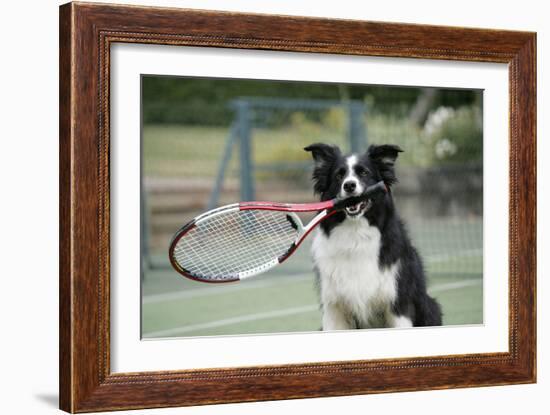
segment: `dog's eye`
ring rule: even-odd
[[[336,172],[336,176],[335,176],[337,180],[342,180],[344,178],[345,174],[345,170],[341,169]]]
[[[358,169],[357,170],[357,174],[360,176],[364,177],[368,175],[369,171],[368,169],[360,168]]]

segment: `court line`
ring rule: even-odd
[[[244,283],[235,283],[232,285],[226,285],[222,287],[209,287],[151,295],[143,296],[143,304],[151,304],[182,299],[219,294],[223,294],[243,290],[273,286],[286,282],[291,282],[304,281],[313,277],[311,273],[301,273],[288,276],[273,277],[267,280],[251,281]],[[474,256],[479,254],[480,250],[465,250],[451,255],[434,255],[426,257],[426,262],[439,262],[458,257]]]
[[[308,305],[306,306],[296,307],[253,314],[245,315],[213,321],[183,326],[146,333],[142,336],[147,337],[164,337],[178,335],[193,331],[220,327],[253,321],[261,320],[298,314],[314,311],[319,309],[319,305]],[[467,280],[450,283],[437,285],[429,289],[429,293],[442,292],[475,285],[483,283],[481,279],[469,279]]]
[[[216,294],[224,294],[226,293],[250,289],[267,287],[282,284],[280,283],[289,282],[304,281],[312,278],[312,274],[304,273],[299,274],[292,274],[292,276],[274,276],[270,279],[253,281],[247,281],[244,283],[230,283],[222,287],[207,287],[175,292],[165,293],[146,296],[143,297],[143,304],[149,304],[175,300],[189,298],[194,298],[200,296],[205,296]]]
[[[476,285],[482,284],[482,279],[472,278],[473,279],[468,279],[460,281],[449,283],[436,285],[431,288],[428,287],[428,293],[434,293],[453,290],[454,289],[463,288]]]
[[[240,316],[204,323],[195,324],[152,332],[146,333],[145,336],[150,337],[161,337],[174,334],[175,333],[179,334],[197,330],[213,328],[253,321],[300,314],[317,310],[319,306],[317,305],[309,305],[307,306],[297,307],[279,310],[270,311],[266,312]]]

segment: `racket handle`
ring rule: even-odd
[[[334,209],[339,210],[356,204],[368,199],[379,196],[388,192],[387,186],[382,180],[374,185],[370,186],[366,189],[364,193],[358,196],[354,196],[344,199],[334,199]]]

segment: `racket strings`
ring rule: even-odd
[[[182,260],[190,270],[211,276],[216,276],[220,278],[224,276],[230,277],[234,276],[234,272],[240,272],[245,268],[252,268],[265,264],[265,256],[271,261],[280,251],[280,244],[285,250],[289,245],[289,240],[285,236],[288,229],[288,223],[281,222],[281,218],[287,219],[282,215],[265,215],[246,211],[239,214],[240,223],[228,215],[223,215],[203,223],[185,238],[184,243],[177,247],[177,257],[187,251],[187,255]],[[257,244],[261,244],[265,252],[259,253]],[[215,257],[205,256],[207,252]],[[214,234],[217,239],[210,239]],[[291,240],[294,236],[291,231]],[[230,216],[235,216],[236,212]]]
[[[265,266],[285,254],[297,237],[298,232],[288,219],[286,213],[277,211],[257,210],[232,210],[207,217],[201,221],[178,241],[174,250],[174,257],[181,267],[191,274],[203,279],[220,280],[237,278],[240,273],[252,271]]]

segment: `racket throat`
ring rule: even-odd
[[[297,248],[303,237],[299,237],[297,241],[293,242],[292,244],[285,253],[277,258],[278,264],[280,264],[286,260]]]
[[[299,231],[300,232],[298,236],[288,249],[283,255],[279,256],[278,261],[280,263],[284,262],[287,258],[291,256],[313,229],[321,222],[336,212],[335,210],[323,210],[315,216],[305,227],[299,225],[295,222],[294,223]],[[290,221],[294,221],[291,215],[288,215],[287,219]]]

